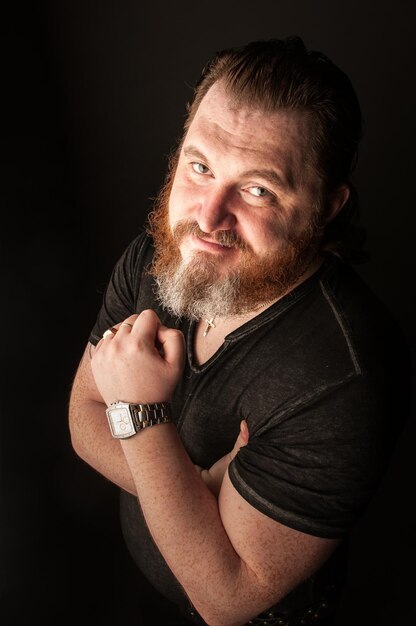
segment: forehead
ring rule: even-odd
[[[310,160],[310,118],[306,113],[281,110],[269,113],[253,107],[236,103],[221,83],[215,83],[203,98],[185,137],[184,146],[191,144],[196,145],[203,151],[205,147],[216,149],[219,153],[245,161],[277,168],[284,172],[287,178],[303,179],[306,175],[307,165]]]

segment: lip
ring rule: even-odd
[[[224,246],[213,241],[203,239],[197,236],[191,236],[191,244],[193,248],[197,248],[201,250],[217,253],[232,252],[235,248]]]

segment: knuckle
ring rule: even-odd
[[[172,338],[176,338],[183,339],[183,334],[180,330],[176,329],[169,329],[168,333]]]
[[[167,335],[170,340],[175,342],[184,344],[184,336],[182,332],[180,330],[176,329],[170,329],[167,331]]]

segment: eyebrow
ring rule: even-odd
[[[243,176],[248,177],[259,177],[269,182],[272,186],[276,186],[284,190],[290,190],[294,191],[295,187],[292,176],[286,179],[279,175],[275,170],[263,169],[251,169],[243,173]]]
[[[295,190],[295,184],[291,173],[286,179],[280,175],[273,169],[259,169],[255,168],[243,172],[242,177],[259,177],[265,180],[272,185],[280,188],[284,190]],[[184,155],[188,157],[194,157],[206,162],[210,162],[206,157],[196,146],[190,145],[184,148]]]
[[[188,156],[198,158],[204,161],[208,161],[207,157],[202,153],[199,149],[192,145],[190,145],[184,148],[184,155],[188,157]]]

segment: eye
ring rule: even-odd
[[[197,162],[192,162],[191,165],[194,171],[199,174],[207,174],[210,172],[209,168],[205,165],[201,163]]]
[[[260,186],[252,186],[247,189],[248,192],[252,195],[256,197],[261,198],[270,196],[271,198],[272,194],[265,188]]]

